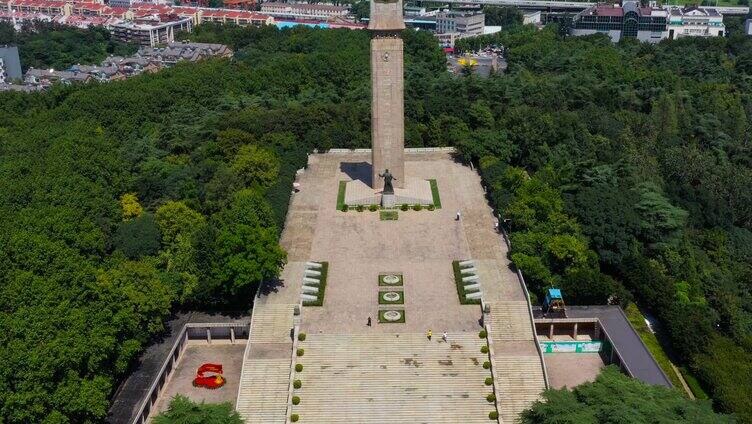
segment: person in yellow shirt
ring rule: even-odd
[[[432,336],[432,330],[430,329],[428,329],[427,333],[427,337],[429,341],[431,340]]]

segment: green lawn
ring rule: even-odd
[[[337,200],[337,210],[342,210],[344,205],[347,181],[340,181],[339,184],[339,188]]]
[[[435,179],[430,179],[429,181],[432,193],[433,203],[434,207],[437,209],[441,208],[441,203],[437,182]]]
[[[684,393],[683,387],[678,377],[672,368],[670,359],[661,346],[656,336],[649,330],[644,317],[634,303],[630,303],[624,311],[633,327],[634,327],[638,334],[661,368],[671,381],[673,385],[683,393]]]
[[[404,304],[404,292],[402,291],[394,291],[400,294],[400,298],[398,300],[394,301],[390,301],[383,298],[382,299],[382,294],[384,293],[388,293],[388,291],[378,292],[378,303],[383,305],[394,304]]]
[[[386,323],[390,324],[395,323],[405,323],[405,318],[406,318],[404,310],[400,310],[398,311],[402,314],[400,319],[396,321],[389,321],[384,318],[383,314],[388,311],[384,310],[380,310],[378,314],[379,323]]]
[[[380,211],[380,220],[385,221],[394,220],[398,220],[398,212],[396,211]]]

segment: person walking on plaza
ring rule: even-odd
[[[367,326],[371,327],[370,326],[372,325],[372,320],[370,316],[369,316],[367,320]]]
[[[427,337],[429,341],[431,340],[432,336],[432,330],[430,329],[428,329],[427,333]]]
[[[461,217],[461,213],[458,209],[456,216],[456,221],[460,221]]]

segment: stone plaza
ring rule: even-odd
[[[405,177],[436,180],[442,208],[399,211],[397,221],[381,221],[379,212],[350,210],[346,212],[336,209],[339,182],[351,180],[350,164],[369,162],[369,152],[334,152],[310,155],[307,168],[297,176],[299,191],[294,194],[280,243],[288,252],[288,262],[280,280],[261,288],[255,304],[237,406],[248,423],[281,422],[296,413],[301,422],[487,422],[493,410],[510,420],[539,396],[545,385],[541,359],[535,346],[533,330],[524,291],[516,274],[510,270],[503,238],[494,229],[495,218],[485,199],[478,173],[454,161],[451,150],[439,151],[406,151]],[[491,312],[484,314],[480,305],[460,304],[451,261],[472,259],[478,274],[483,300]],[[308,262],[328,262],[323,306],[302,306],[301,297]],[[379,291],[400,290],[404,303],[396,305],[379,305]],[[379,323],[379,310],[402,310],[404,323]],[[379,275],[401,274],[403,285],[396,287],[379,286]],[[485,328],[489,334],[488,342],[477,334]],[[494,394],[497,401],[488,402],[487,395]],[[524,371],[505,373],[506,367]],[[300,380],[302,387],[295,389],[293,381]],[[482,365],[499,362],[490,370]],[[426,336],[427,330],[434,332],[431,341]],[[292,400],[296,395],[300,401],[296,406]],[[491,356],[481,350],[490,347]]]

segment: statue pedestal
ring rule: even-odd
[[[384,208],[392,208],[396,206],[396,199],[395,195],[392,193],[390,194],[382,194],[381,199],[381,206]]]

